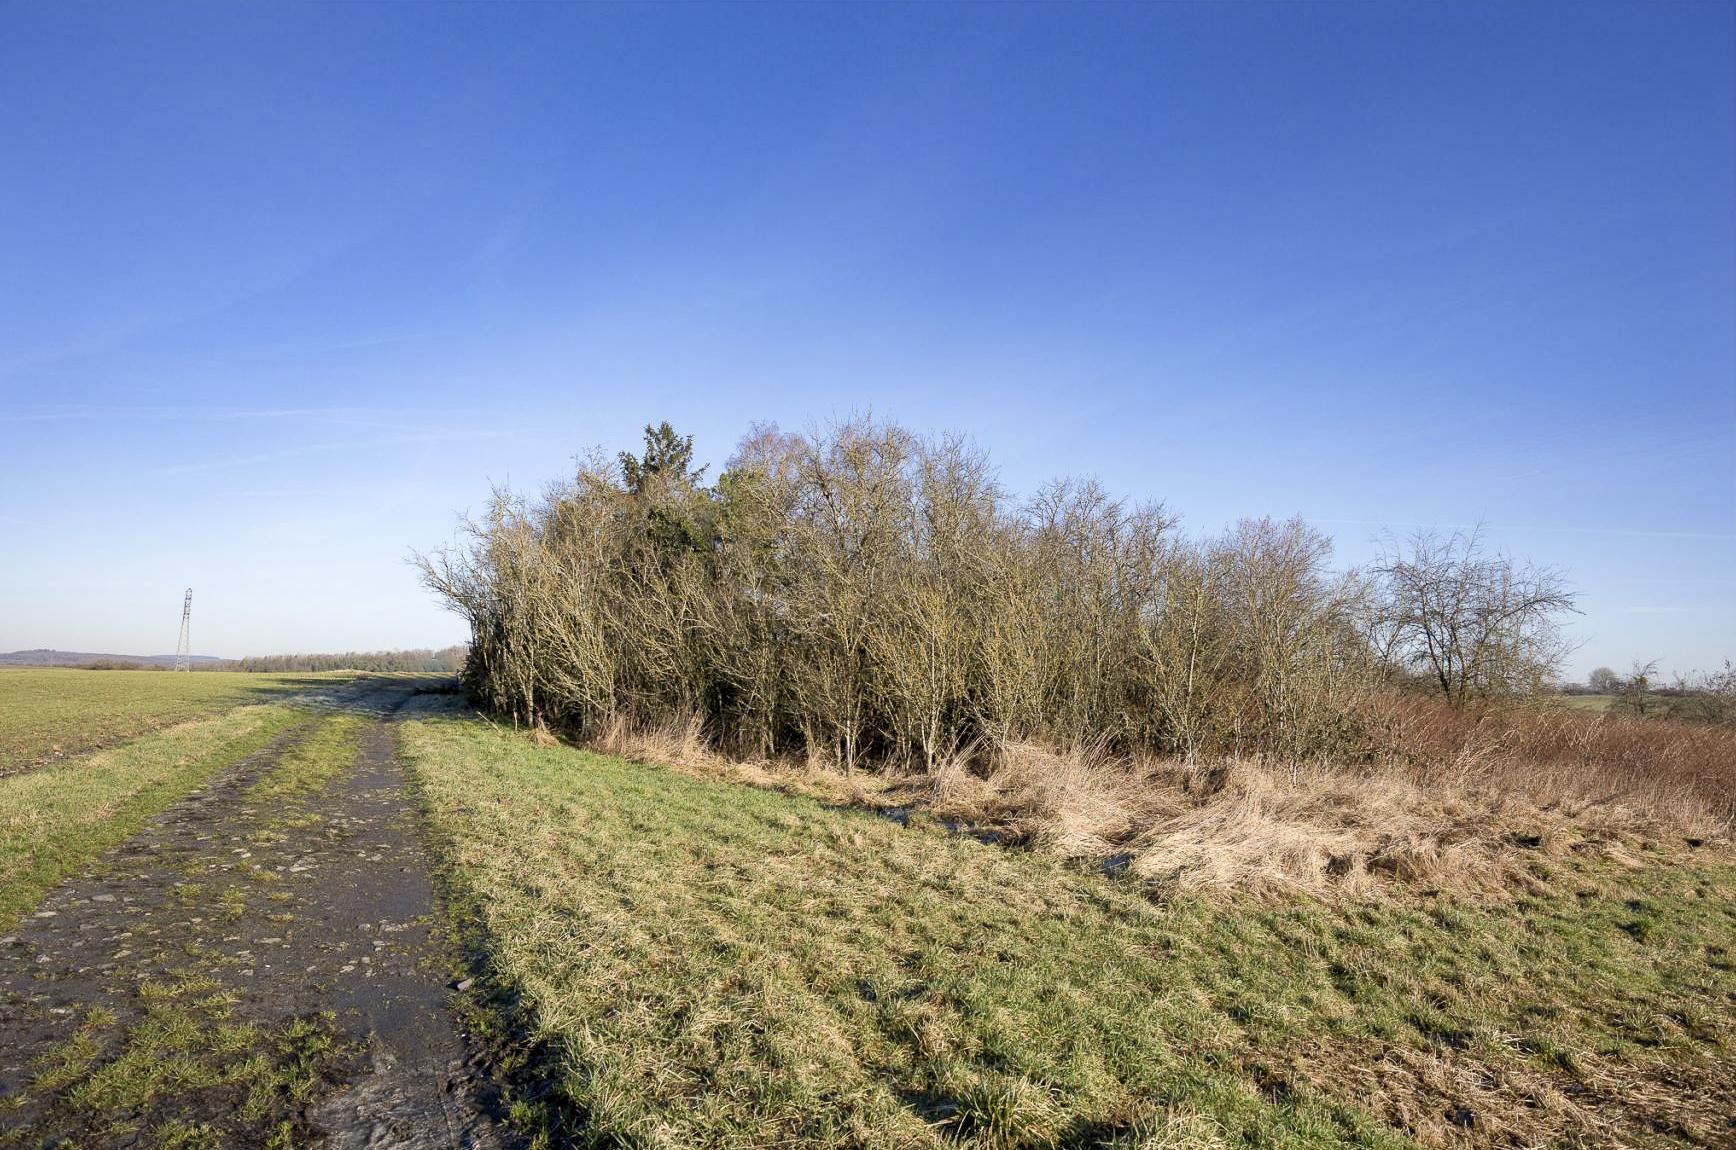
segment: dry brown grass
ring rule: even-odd
[[[1386,696],[1373,702],[1373,716],[1389,749],[1384,758],[1423,785],[1498,791],[1523,797],[1540,806],[1594,818],[1601,807],[1609,825],[1636,833],[1726,839],[1736,830],[1736,727],[1586,713],[1557,705],[1521,706],[1484,710],[1456,709],[1416,696]]]
[[[1249,760],[1190,767],[1180,763],[1098,760],[1019,747],[987,778],[957,769],[940,773],[930,789],[937,816],[990,826],[1008,839],[1094,863],[1112,859],[1146,881],[1184,889],[1334,896],[1370,893],[1392,883],[1494,897],[1535,887],[1534,869],[1541,856],[1570,850],[1611,855],[1636,846],[1634,832],[1655,830],[1656,819],[1602,805],[1551,811],[1512,794],[1452,785],[1424,785],[1395,770],[1333,766],[1283,767]]]
[[[642,728],[617,719],[586,745],[603,753],[760,787],[820,795],[836,803],[919,812],[977,833],[1131,874],[1162,888],[1335,898],[1376,893],[1393,885],[1497,899],[1535,891],[1551,857],[1592,855],[1636,866],[1692,848],[1727,849],[1732,839],[1731,763],[1736,763],[1736,731],[1538,708],[1474,714],[1420,698],[1383,699],[1376,717],[1393,749],[1373,762],[1286,764],[1253,759],[1200,762],[1111,756],[1094,747],[1065,752],[1024,742],[942,758],[932,770],[844,771],[812,755],[800,762],[729,757],[717,752],[700,719]]]

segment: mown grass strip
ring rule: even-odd
[[[1538,1144],[1619,1136],[1632,1145],[1705,1145],[1734,1105],[1731,936],[1736,932],[1736,868],[1727,863],[1625,872],[1603,865],[1561,871],[1547,892],[1511,905],[1478,907],[1444,900],[1267,908],[1182,899],[1166,902],[1051,860],[763,791],[709,782],[531,741],[474,721],[431,717],[404,725],[403,746],[461,899],[482,933],[500,1002],[517,999],[558,1070],[559,1101],[540,1115],[557,1137],[602,1144],[710,1146],[1389,1146],[1477,1137]]]
[[[37,904],[43,893],[67,875],[136,832],[145,820],[183,798],[213,773],[250,755],[295,724],[311,721],[307,713],[279,707],[243,707],[207,720],[185,724],[91,756],[0,779],[0,928]]]
[[[354,765],[358,751],[358,739],[365,722],[361,717],[353,715],[333,715],[323,720],[309,735],[288,751],[248,788],[249,801],[261,803],[282,803],[305,797],[319,790]]]

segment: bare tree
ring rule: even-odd
[[[1653,682],[1658,672],[1658,660],[1644,661],[1635,658],[1632,663],[1629,677],[1617,681],[1618,696],[1611,704],[1611,711],[1643,717],[1659,712],[1662,706],[1652,695]]]
[[[1608,667],[1598,667],[1591,671],[1587,680],[1587,686],[1592,693],[1602,695],[1618,693],[1622,686],[1622,681],[1619,675],[1612,669]]]
[[[1675,686],[1679,699],[1671,706],[1670,717],[1705,723],[1730,724],[1736,723],[1736,668],[1730,660],[1725,660],[1722,670],[1708,673],[1698,672],[1688,677],[1677,675]],[[1736,766],[1732,767],[1732,779],[1736,782]]]
[[[1375,573],[1384,582],[1384,616],[1387,658],[1422,675],[1449,703],[1458,706],[1489,696],[1537,691],[1553,677],[1572,648],[1561,633],[1560,616],[1574,611],[1575,598],[1558,572],[1485,551],[1481,527],[1447,536],[1423,529],[1403,540],[1389,538]]]

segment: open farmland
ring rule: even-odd
[[[330,677],[307,675],[239,675],[208,673],[180,674],[157,671],[104,671],[58,668],[0,668],[0,776],[58,757],[73,756],[195,718],[216,714],[243,704],[277,701],[331,685]]]

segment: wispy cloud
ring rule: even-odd
[[[141,420],[210,421],[300,419],[310,421],[384,421],[396,417],[398,422],[403,422],[403,415],[384,409],[330,407],[320,408],[241,408],[212,406],[158,405],[81,405],[55,407],[0,416],[0,423],[21,423]]]
[[[279,350],[299,352],[325,352],[354,350],[405,343],[430,338],[433,333],[425,332],[406,333],[330,341],[307,342],[288,345]]]
[[[1463,531],[1470,531],[1479,525],[1472,523],[1449,523],[1408,521],[1396,519],[1387,520],[1308,517],[1307,522],[1316,525],[1333,525],[1371,527],[1386,529],[1420,529]]]
[[[152,474],[163,475],[187,474],[272,463],[305,457],[355,451],[370,451],[385,447],[505,439],[512,438],[511,433],[485,430],[458,431],[452,430],[433,431],[412,431],[406,434],[340,443],[309,444],[253,455],[199,461],[152,469]]]
[[[245,456],[207,460],[152,469],[151,474],[164,475],[189,474],[234,467],[251,466],[337,452],[349,449],[353,444],[316,444]]]
[[[1736,541],[1736,534],[1675,531],[1660,531],[1620,528],[1565,527],[1528,528],[1528,530],[1624,537],[1672,539],[1689,539],[1719,541]]]
[[[227,499],[252,500],[311,500],[325,498],[330,495],[330,489],[308,488],[259,488],[253,489],[227,488],[216,494],[220,497]]]

